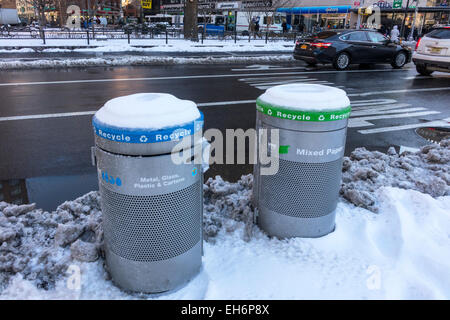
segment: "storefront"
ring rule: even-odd
[[[281,8],[277,9],[277,12],[287,13],[286,14],[287,23],[292,26],[293,30],[306,32],[310,32],[322,29],[333,29],[344,28],[348,25],[350,17],[351,9],[351,5],[343,5],[341,6],[327,6],[293,7]]]
[[[378,1],[371,6],[378,7],[380,14],[380,25],[382,25],[388,30],[392,29],[394,25],[397,25],[400,29],[405,19],[404,36],[409,38],[410,32],[415,37],[428,32],[433,26],[450,24],[450,7],[447,0],[438,0],[430,1],[428,0],[410,1],[410,5],[408,9],[406,9],[406,0],[402,2],[403,7],[394,7],[394,0],[388,1]],[[369,16],[362,16],[361,22],[364,26]],[[353,15],[358,15],[358,8],[353,8],[352,11]]]

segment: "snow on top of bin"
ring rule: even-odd
[[[106,102],[104,106],[96,112],[95,116],[98,121],[111,126],[135,129],[143,129],[156,130],[185,124],[193,121],[201,117],[201,115],[195,103],[188,100],[182,100],[170,94],[164,93],[137,93],[112,99]]]
[[[272,87],[266,90],[267,91],[258,98],[261,102],[276,106],[282,107],[288,109],[303,111],[332,111],[346,108],[350,106],[350,101],[347,96],[345,91],[337,88],[323,85],[313,84],[286,84]]]

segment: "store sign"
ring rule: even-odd
[[[152,9],[152,0],[141,0],[141,4],[142,8],[147,9]]]
[[[395,9],[402,8],[402,6],[403,0],[394,0],[393,4],[393,8]]]
[[[326,11],[326,13],[338,13],[339,9],[335,7],[330,7],[325,9]]]
[[[216,9],[224,10],[235,9],[239,9],[241,6],[241,2],[221,2],[216,4]]]
[[[250,9],[267,8],[271,8],[272,6],[272,1],[243,1],[241,7],[241,8],[246,9]]]
[[[393,8],[393,3],[391,2],[386,1],[382,0],[379,1],[372,4],[373,7],[377,7],[381,9],[386,8],[384,9],[389,9]]]

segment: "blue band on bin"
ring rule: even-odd
[[[192,135],[196,132],[202,130],[203,124],[203,113],[200,112],[200,117],[193,121],[182,125],[156,130],[137,129],[116,127],[102,123],[94,116],[92,121],[95,134],[104,139],[117,142],[128,143],[154,143],[180,140],[186,136]]]

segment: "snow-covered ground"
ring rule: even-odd
[[[126,39],[118,39],[97,41],[91,39],[89,46],[85,39],[47,39],[44,46],[42,39],[1,39],[0,41],[0,52],[20,53],[31,52],[36,52],[32,48],[23,48],[23,47],[35,47],[36,49],[45,50],[44,52],[123,52],[127,51],[138,52],[241,52],[264,51],[284,51],[289,52],[293,51],[294,45],[294,41],[269,41],[266,45],[265,40],[256,39],[258,40],[251,39],[251,43],[246,40],[240,40],[234,43],[234,40],[205,40],[204,43],[187,41],[182,39],[169,39],[168,44],[165,43],[165,39],[132,39],[129,45]],[[88,48],[69,49],[57,48],[60,47],[86,47]],[[7,47],[22,48],[10,50],[2,49],[1,47]]]
[[[407,152],[399,155],[391,149],[387,154],[358,149],[344,161],[344,174],[341,192],[344,196],[338,204],[335,231],[319,239],[271,239],[252,223],[253,209],[251,205],[252,189],[252,175],[244,176],[236,183],[228,183],[217,177],[205,182],[204,227],[205,239],[202,272],[187,285],[175,291],[157,295],[131,294],[122,291],[114,286],[103,268],[101,216],[98,192],[92,192],[76,200],[64,203],[54,212],[43,212],[32,205],[16,206],[0,202],[0,299],[253,299],[450,299],[450,173],[450,139],[438,145],[426,146],[416,153]],[[75,276],[79,270],[81,275],[79,288]],[[360,201],[370,195],[371,203]]]
[[[57,58],[37,59],[33,60],[27,59],[0,59],[0,70],[27,69],[35,69],[81,67],[106,66],[118,66],[129,65],[133,66],[142,65],[161,65],[184,64],[217,64],[255,63],[261,63],[280,62],[293,61],[293,57],[290,53],[289,55],[274,55],[242,56],[217,57],[211,56],[192,58],[177,57],[157,56],[137,56],[107,57],[85,58]]]
[[[101,41],[92,40],[88,47],[85,40],[79,39],[62,40],[64,39],[47,40],[46,45],[43,45],[41,40],[37,39],[18,40],[13,38],[6,40],[0,40],[0,53],[14,54],[13,57],[0,59],[0,70],[22,69],[57,68],[99,66],[146,65],[188,64],[243,63],[252,62],[256,63],[273,62],[281,62],[293,60],[292,53],[294,46],[293,42],[282,41],[270,42],[266,44],[264,40],[254,40],[250,42],[241,40],[235,44],[233,40],[222,41],[218,40],[205,40],[203,44],[180,39],[171,41],[166,45],[163,39],[132,40],[130,46],[125,39]],[[41,57],[38,53],[94,53],[101,56],[81,58],[77,57]],[[144,54],[147,53],[167,53],[205,53],[198,57],[171,57],[161,54],[150,56]],[[32,58],[22,58],[20,54],[39,52]],[[216,53],[223,53],[225,57],[207,55],[212,52]],[[122,56],[107,56],[112,53],[124,52]],[[275,52],[279,53],[276,55],[264,54],[264,52]],[[134,56],[133,53],[141,53]]]

